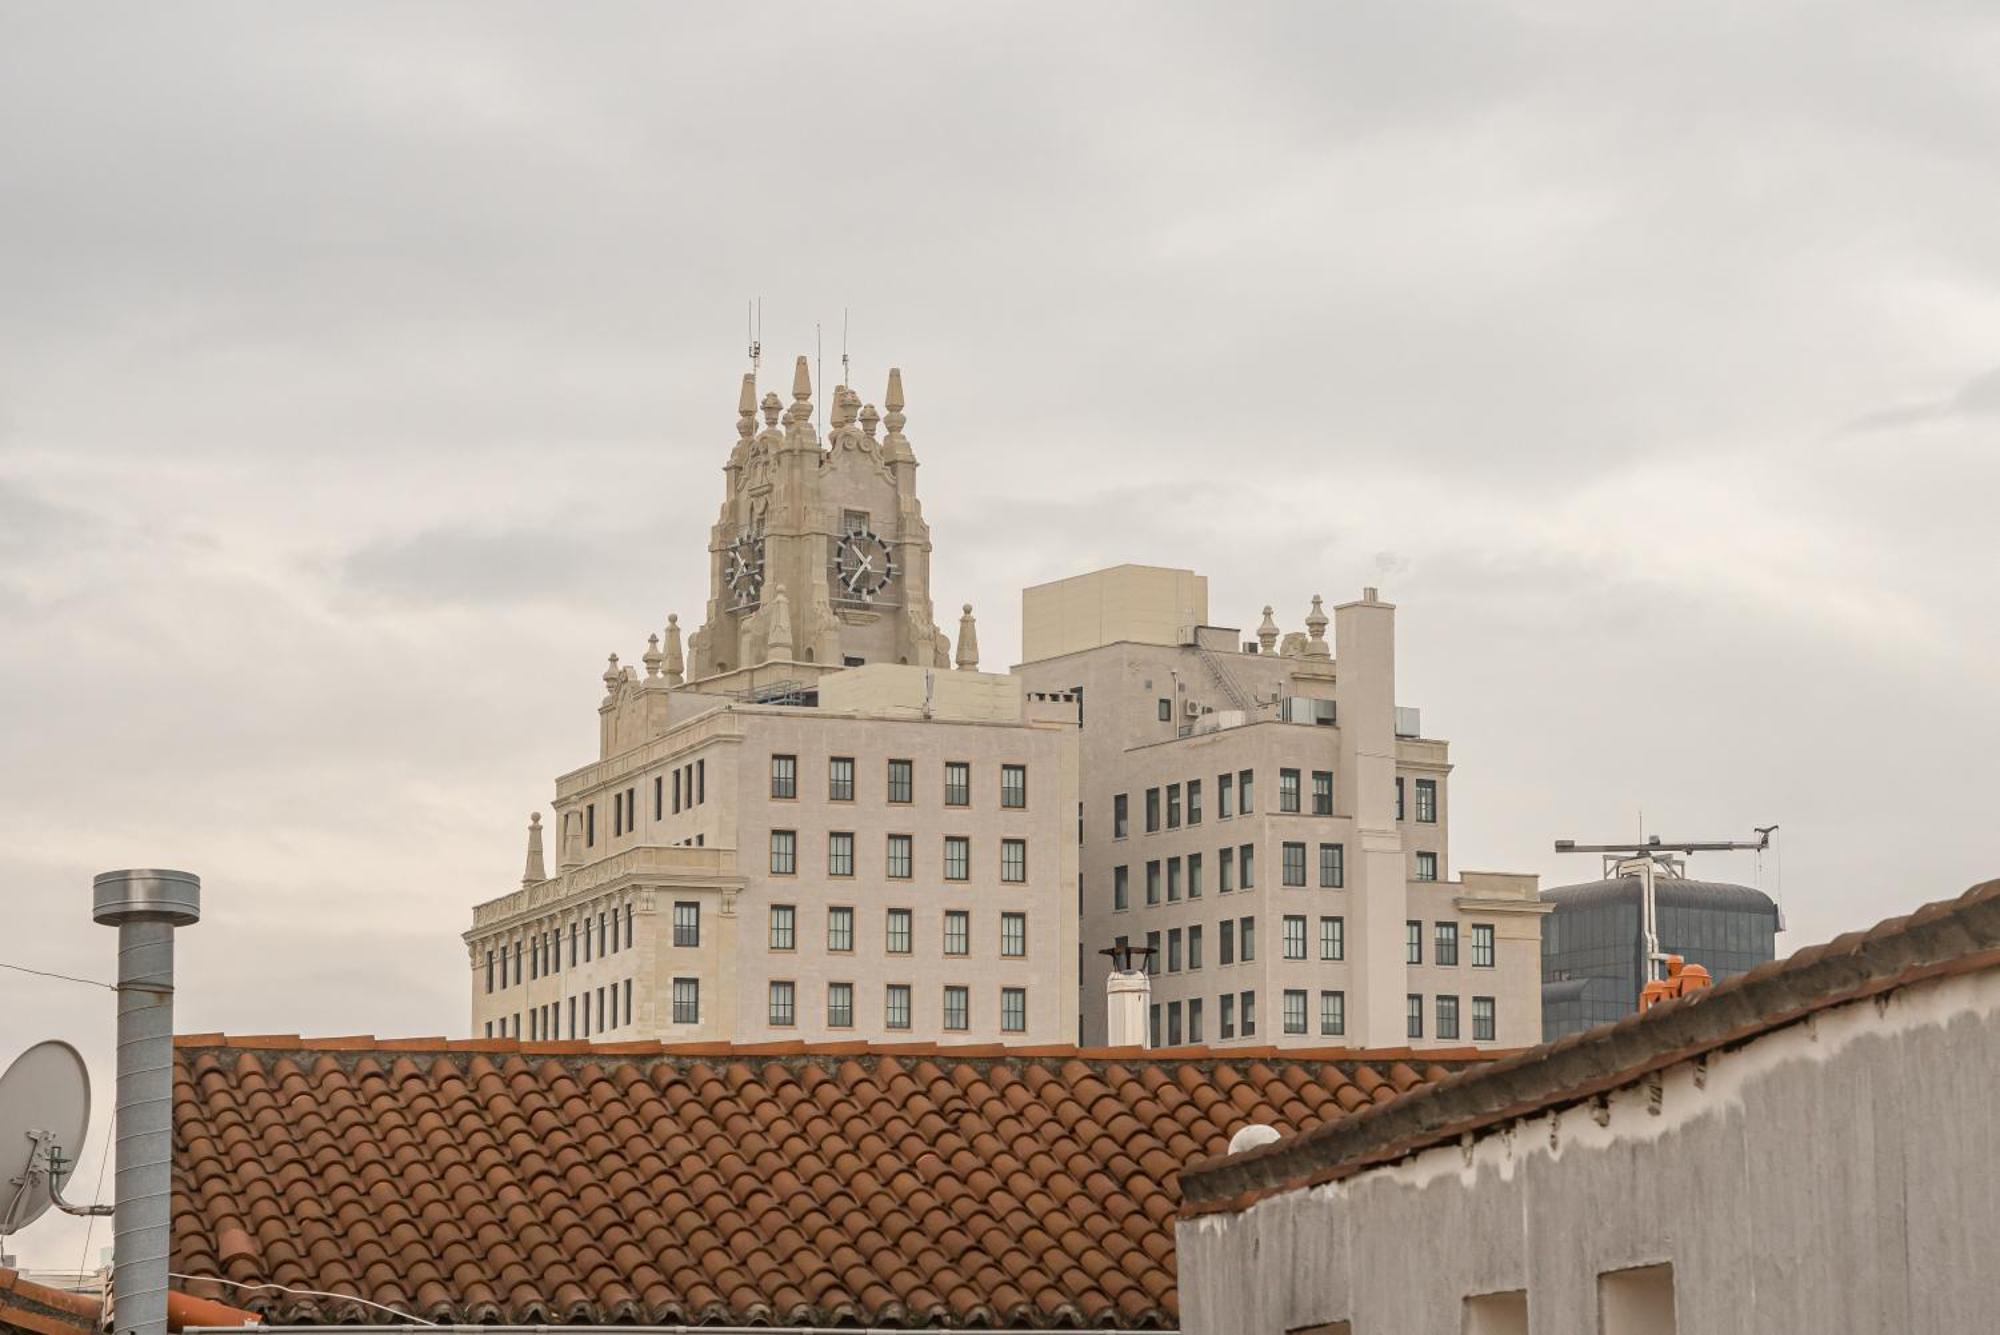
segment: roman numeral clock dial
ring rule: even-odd
[[[725,569],[727,582],[738,607],[754,606],[759,601],[764,574],[764,544],[761,537],[745,535],[736,540],[729,548],[725,557]]]
[[[895,573],[892,550],[887,542],[871,531],[863,529],[848,533],[839,539],[835,553],[834,572],[839,590],[847,599],[863,602],[873,601],[889,585]]]

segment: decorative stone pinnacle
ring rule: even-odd
[[[615,690],[617,683],[621,680],[622,676],[619,665],[619,657],[615,652],[608,655],[608,666],[602,678],[608,690]]]
[[[1322,596],[1315,594],[1311,600],[1311,609],[1306,619],[1309,637],[1305,652],[1308,656],[1321,657],[1330,656],[1330,649],[1325,640],[1325,632],[1330,620],[1324,612]]]
[[[979,662],[979,652],[976,628],[972,605],[968,602],[962,605],[962,615],[959,623],[958,638],[955,662],[958,670],[977,671]]]
[[[757,397],[754,372],[746,372],[743,377],[739,398],[739,413],[738,432],[740,437],[747,440],[754,435],[756,428]]]
[[[782,402],[775,392],[766,392],[761,402],[761,409],[767,428],[776,428],[783,407]]]
[[[872,440],[876,438],[879,415],[873,404],[866,404],[862,409],[859,416],[860,425],[866,437]]]
[[[795,402],[801,405],[809,405],[812,393],[811,380],[808,359],[800,354],[796,362],[792,395]],[[809,411],[804,416],[810,416]]]
[[[658,634],[648,634],[648,647],[643,657],[647,679],[656,678],[659,674],[663,656],[660,650],[660,638]]]
[[[1257,631],[1257,637],[1262,653],[1268,654],[1274,651],[1280,632],[1273,615],[1274,609],[1270,604],[1263,607],[1263,619]]]
[[[883,403],[890,413],[900,413],[906,405],[901,371],[897,366],[889,369],[887,389]]]
[[[681,633],[677,614],[670,613],[667,622],[664,667],[667,683],[671,686],[683,685],[685,665],[683,656]]]
[[[536,884],[546,880],[541,819],[541,813],[531,812],[522,882],[524,887]]]

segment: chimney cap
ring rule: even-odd
[[[1132,972],[1143,970],[1146,961],[1157,952],[1157,947],[1127,943],[1100,949],[1098,953],[1111,959],[1114,970],[1120,972]],[[1132,962],[1134,956],[1142,957],[1137,970],[1134,969]]]
[[[93,881],[93,920],[103,925],[120,925],[126,922],[156,921],[184,927],[200,921],[200,877],[191,872],[167,869],[123,869],[98,874]]]

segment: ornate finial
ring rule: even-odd
[[[888,383],[884,401],[885,406],[890,413],[901,413],[906,404],[900,368],[891,367],[888,374]]]
[[[619,664],[619,656],[614,652],[609,655],[607,668],[604,673],[602,678],[608,693],[615,692],[618,684],[623,679]]]
[[[900,368],[890,368],[884,402],[886,412],[882,418],[886,433],[883,455],[892,461],[907,461],[913,457],[902,430],[907,420],[903,411],[905,404],[904,388]]]
[[[848,400],[849,390],[845,385],[839,385],[833,390],[831,400],[831,415],[830,420],[832,429],[838,430],[848,425],[852,419]]]
[[[976,625],[971,604],[966,602],[962,607],[962,615],[959,622],[956,656],[955,662],[958,670],[977,671],[979,664],[979,651],[977,639]]]
[[[656,678],[659,674],[663,656],[660,651],[660,637],[656,634],[648,634],[648,648],[642,657],[648,680]]]
[[[859,415],[859,422],[866,437],[872,441],[876,438],[879,415],[873,404],[867,404],[862,409]]]
[[[798,407],[794,411],[801,421],[811,417],[810,406],[812,390],[808,359],[803,354],[797,358],[792,395]]]
[[[739,416],[738,429],[739,437],[747,441],[755,434],[757,400],[755,378],[754,372],[746,372],[743,377],[739,398]]]
[[[527,846],[522,883],[524,887],[537,884],[547,879],[545,868],[541,816],[538,811],[531,814],[528,832]]]
[[[783,407],[782,402],[774,392],[766,392],[761,402],[761,409],[767,429],[776,429]]]
[[[664,667],[667,683],[671,686],[683,685],[685,666],[682,649],[681,631],[677,614],[670,614],[667,623]]]
[[[1278,641],[1279,629],[1273,618],[1273,607],[1267,604],[1263,609],[1263,618],[1257,632],[1257,638],[1263,654],[1272,653]]]
[[[1330,620],[1324,612],[1322,596],[1315,594],[1311,600],[1311,610],[1306,619],[1309,637],[1305,650],[1306,656],[1329,657],[1331,651],[1325,639],[1325,632]]]

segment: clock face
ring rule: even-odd
[[[838,539],[835,551],[834,570],[840,595],[852,600],[871,601],[889,584],[895,573],[892,550],[887,542],[872,532],[862,529],[844,535]]]
[[[761,537],[744,535],[731,545],[725,556],[725,569],[727,581],[738,606],[755,605],[759,599],[764,573],[764,545]]]

